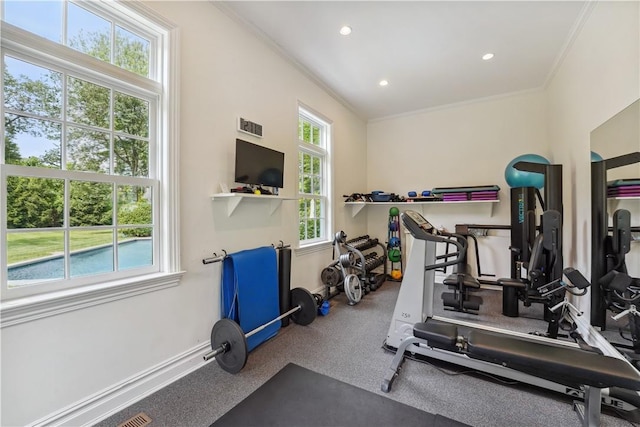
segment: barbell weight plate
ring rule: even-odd
[[[297,324],[304,326],[308,325],[314,321],[317,315],[318,306],[317,306],[315,298],[311,292],[304,288],[295,288],[290,291],[291,297],[291,308],[298,306],[301,309],[291,314],[291,319]]]
[[[217,321],[212,328],[211,337],[211,345],[214,350],[226,342],[230,348],[225,352],[216,356],[216,360],[221,368],[226,371],[233,374],[240,372],[246,364],[248,356],[248,348],[244,332],[238,324],[232,320],[224,318]]]
[[[362,296],[363,289],[358,276],[354,274],[350,274],[346,276],[344,283],[344,291],[351,306],[352,305],[356,304],[361,300]]]
[[[327,267],[322,270],[321,275],[321,281],[327,286],[331,287],[335,286],[339,283],[341,278],[340,273],[335,267]]]

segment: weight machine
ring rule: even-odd
[[[415,238],[384,347],[397,351],[380,388],[387,393],[398,376],[406,354],[440,360],[576,397],[584,397],[584,402],[573,402],[584,426],[598,426],[602,402],[619,410],[637,413],[640,406],[640,373],[610,344],[599,334],[569,301],[565,300],[550,309],[575,326],[574,333],[579,343],[568,342],[434,316],[433,311],[435,284],[435,269],[455,264],[458,260],[436,262],[436,244],[452,244],[457,247],[462,258],[464,250],[456,235],[439,231],[417,212],[407,211],[402,214],[403,223]],[[558,280],[551,283],[547,291],[551,292],[556,289],[582,295],[590,284],[577,270],[565,269],[564,274],[569,278],[569,282]]]
[[[545,305],[544,318],[548,323],[547,335],[553,338],[557,337],[559,324],[558,313],[553,313],[548,309],[564,299],[564,295],[561,291],[542,297],[538,288],[549,282],[560,280],[563,274],[562,229],[563,206],[562,201],[562,165],[537,163],[521,161],[514,164],[514,168],[521,171],[538,173],[544,175],[544,199],[536,187],[517,187],[511,189],[511,240],[510,244],[511,256],[511,279],[498,279],[499,284],[503,285],[503,315],[510,317],[519,317],[519,300],[527,307],[534,303],[541,303]],[[539,202],[543,213],[538,227],[536,219],[536,198]],[[543,235],[542,244],[536,248],[541,253],[532,254],[537,238],[536,233],[539,229],[538,235]],[[530,265],[533,257],[537,265]]]
[[[607,327],[607,309],[613,313],[612,320],[617,321],[627,318],[630,336],[625,338],[620,327],[620,335],[633,343],[631,345],[615,344],[636,367],[640,367],[640,315],[637,305],[640,300],[640,279],[630,277],[627,273],[625,257],[631,248],[631,231],[638,231],[638,227],[631,227],[631,219],[629,210],[619,209],[612,214],[612,227],[609,227],[609,216],[607,207],[608,187],[609,182],[607,176],[609,170],[640,163],[640,152],[634,152],[604,160],[591,161],[591,186],[592,208],[591,214],[592,236],[591,281],[595,285],[591,290],[591,323],[604,331]]]
[[[592,207],[591,224],[592,228],[591,275],[591,283],[595,285],[590,289],[591,299],[591,324],[606,330],[606,319],[607,301],[605,297],[605,290],[599,285],[604,276],[610,271],[607,258],[607,247],[610,243],[609,228],[609,219],[607,207],[607,171],[629,165],[640,163],[640,152],[635,152],[604,160],[591,162],[591,197]]]

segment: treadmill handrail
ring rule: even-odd
[[[452,252],[447,254],[446,259],[452,256],[456,256],[456,258],[452,260],[433,264],[425,266],[425,271],[428,271],[445,267],[458,264],[464,259],[466,252],[466,245],[464,245],[458,241],[458,238],[465,239],[462,235],[454,233],[440,232],[444,234],[441,235],[442,238],[441,243],[450,243],[456,246],[458,250],[457,252]],[[444,237],[446,236],[451,236],[448,238]]]
[[[453,244],[457,248],[457,252],[448,253],[446,258],[457,256],[452,260],[433,264],[425,266],[425,271],[428,271],[458,264],[463,260],[466,254],[466,246],[459,242],[466,242],[465,236],[459,234],[446,232],[437,230],[421,215],[416,212],[412,211],[414,215],[418,216],[424,220],[424,224],[429,226],[429,230],[422,228],[411,216],[403,212],[401,215],[402,220],[406,228],[411,234],[415,238],[419,240],[431,241],[437,243]]]

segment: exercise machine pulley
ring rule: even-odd
[[[215,358],[221,368],[226,371],[233,374],[240,372],[246,364],[248,357],[247,338],[261,331],[270,325],[289,316],[296,324],[305,326],[313,322],[317,315],[317,303],[312,293],[303,288],[295,288],[290,291],[292,308],[279,316],[245,334],[239,324],[230,319],[224,318],[217,321],[212,328],[211,337],[211,351],[203,356],[205,361]]]

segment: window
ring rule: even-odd
[[[177,216],[171,204],[176,202],[175,121],[170,74],[173,66],[171,26],[138,5],[110,2],[66,1],[43,2],[4,1],[2,11],[2,143],[0,151],[0,182],[2,218],[0,222],[2,301],[97,284],[114,285],[177,271]]]
[[[330,161],[330,125],[325,121],[305,108],[299,107],[298,132],[299,148],[299,239],[301,246],[328,241],[331,235],[330,228],[330,178],[331,174]]]

